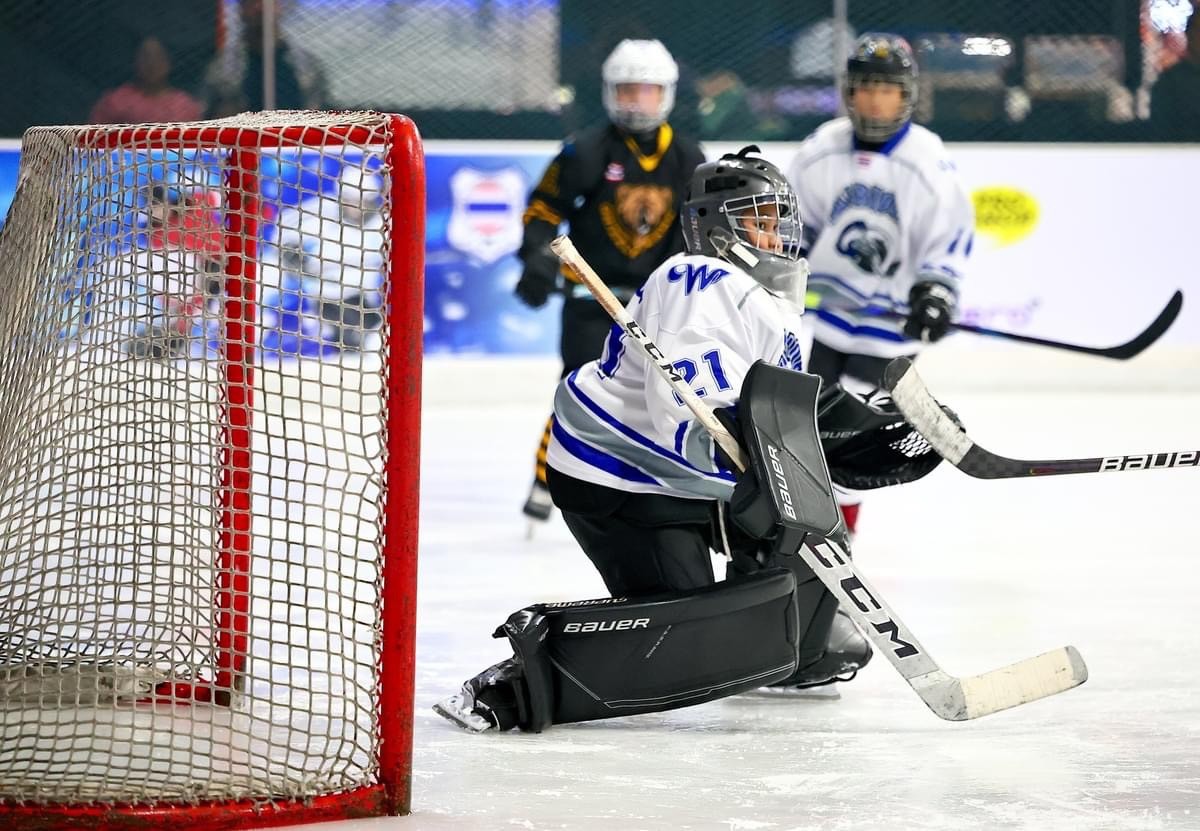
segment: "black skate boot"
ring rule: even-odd
[[[873,653],[870,643],[844,611],[839,608],[834,614],[826,650],[820,658],[799,669],[791,676],[779,683],[768,688],[774,692],[806,692],[814,688],[852,680],[860,669],[868,663]]]
[[[477,733],[489,730],[508,730],[517,725],[519,717],[516,691],[513,685],[519,682],[521,675],[520,668],[515,659],[510,658],[499,662],[463,684],[459,692],[444,699],[433,706],[435,712],[466,730]]]

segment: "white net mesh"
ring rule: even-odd
[[[24,137],[19,188],[0,240],[0,326],[5,346],[0,352],[0,798],[13,801],[123,803],[309,797],[371,784],[379,766],[379,651],[388,326],[384,315],[394,243],[390,119],[374,114],[272,113],[198,124],[154,127],[122,138],[78,128],[37,128]]]

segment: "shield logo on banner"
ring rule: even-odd
[[[447,228],[447,241],[453,248],[490,264],[519,249],[523,236],[522,214],[526,196],[526,186],[524,177],[519,169],[507,168],[496,171],[486,172],[464,167],[456,171],[450,178],[452,206]]]

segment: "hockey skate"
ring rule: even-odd
[[[469,692],[465,688],[459,693],[452,695],[432,706],[433,711],[462,728],[475,733],[481,733],[494,728],[495,724],[475,710],[475,703]]]
[[[520,670],[514,659],[510,658],[496,664],[464,683],[460,691],[433,705],[433,711],[469,732],[481,733],[492,729],[507,730],[515,726],[518,718],[515,693],[509,685],[501,682],[520,676]]]
[[[801,668],[778,684],[763,688],[765,692],[821,698],[836,698],[840,697],[833,684],[852,680],[860,669],[868,663],[873,653],[869,642],[843,610],[839,608],[834,615],[826,650],[819,659]]]

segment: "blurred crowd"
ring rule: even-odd
[[[833,18],[833,3],[768,0],[734,14],[728,26],[702,26],[706,4],[660,0],[649,13],[643,4],[617,0],[602,10],[578,0],[530,0],[512,5],[477,0],[220,0],[215,2],[111,0],[66,18],[32,4],[0,0],[0,69],[10,81],[0,93],[0,135],[18,136],[32,124],[169,121],[218,117],[248,110],[363,107],[408,113],[429,138],[553,139],[603,121],[598,76],[601,59],[623,38],[659,38],[678,57],[681,73],[675,122],[702,140],[795,140],[839,111],[836,67],[859,32],[893,30],[913,43],[921,71],[921,104],[915,118],[951,140],[1200,141],[1200,47],[1195,0],[1152,0],[1100,5],[1079,0],[1045,4],[1024,0],[998,0],[989,4],[916,0],[901,10],[878,0],[850,1],[846,19]]]

